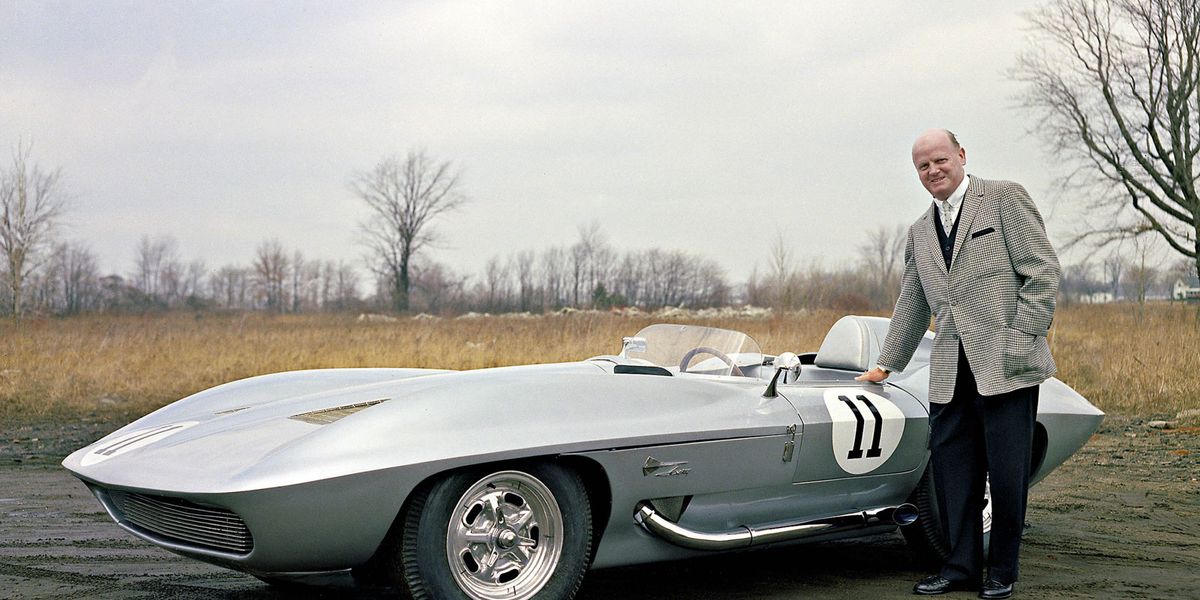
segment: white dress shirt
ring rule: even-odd
[[[934,199],[934,203],[938,206],[939,213],[944,231],[948,236],[951,232],[967,189],[970,177],[965,175],[959,185],[951,195],[945,201]]]

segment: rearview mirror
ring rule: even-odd
[[[762,397],[775,397],[777,394],[776,388],[780,376],[784,375],[784,383],[794,382],[798,379],[801,368],[801,359],[795,354],[791,352],[784,352],[774,358],[772,363],[776,371]],[[789,373],[790,377],[784,374]]]

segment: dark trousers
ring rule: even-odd
[[[1038,385],[995,396],[980,396],[970,366],[960,345],[958,372],[953,399],[947,404],[932,404],[930,418],[933,474],[945,532],[949,541],[950,555],[941,570],[941,575],[953,581],[978,585],[982,578],[983,558],[982,510],[984,506],[985,483],[989,483],[992,506],[991,537],[987,565],[989,578],[1008,584],[1017,580],[1019,546],[1024,523],[1031,466],[1031,450],[1038,399]]]

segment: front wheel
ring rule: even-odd
[[[556,464],[541,463],[514,470],[473,469],[448,475],[427,488],[416,493],[406,514],[397,567],[413,598],[484,600],[567,599],[573,597],[589,564],[591,547],[591,511],[585,487],[577,474]]]

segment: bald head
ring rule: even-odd
[[[962,148],[961,147],[954,133],[947,129],[935,128],[922,132],[914,143],[914,149],[919,144],[923,142],[935,142],[943,140],[947,141],[956,149]]]
[[[914,143],[912,149],[913,164],[923,185],[936,200],[946,200],[960,184],[965,176],[966,154],[953,133],[945,129],[931,129],[920,134]]]

